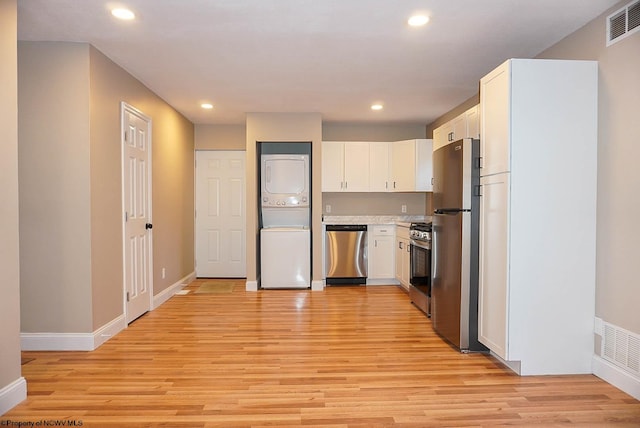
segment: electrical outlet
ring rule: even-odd
[[[331,213],[331,205],[327,204],[325,209],[326,213]]]
[[[162,268],[161,275],[162,279],[165,279],[166,275],[166,269],[164,268]]]
[[[406,213],[407,211],[407,206],[405,205],[401,205],[401,211],[402,213]]]

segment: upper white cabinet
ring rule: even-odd
[[[369,192],[369,143],[365,142],[332,142],[323,142],[322,151],[322,191],[327,192]]]
[[[464,138],[480,139],[480,107],[481,106],[477,105],[467,110],[464,114],[466,121],[466,134]]]
[[[479,106],[477,105],[473,107],[437,128],[433,132],[433,139],[434,149],[440,148],[450,142],[465,138],[470,138],[479,139]]]
[[[538,60],[513,59],[506,62],[480,81],[481,111],[481,142],[483,161],[481,172],[479,299],[479,340],[521,375],[590,373],[594,343],[597,158],[597,94],[598,82],[597,63],[591,61]]]
[[[510,64],[508,61],[481,79],[481,131],[482,137],[480,149],[481,163],[481,175],[488,175],[510,171],[510,139],[511,126],[510,122],[511,110],[510,100],[511,94]],[[544,135],[538,132],[539,139]]]
[[[393,191],[402,192],[424,191],[428,192],[432,191],[432,179],[433,175],[432,158],[432,145],[433,141],[429,139],[413,139],[409,140],[399,141],[391,143],[391,186]]]
[[[371,192],[383,192],[392,191],[390,184],[391,177],[390,172],[390,159],[391,153],[390,145],[393,143],[385,142],[370,142],[369,187]]]
[[[326,141],[322,143],[322,192],[423,192],[432,191],[432,140],[422,139],[414,139],[394,142],[342,142]]]

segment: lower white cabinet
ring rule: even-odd
[[[481,178],[482,194],[480,201],[480,210],[482,218],[480,225],[480,263],[479,318],[479,340],[505,361],[509,359],[507,351],[508,317],[509,304],[507,287],[508,281],[508,241],[509,173],[503,173]]]
[[[395,276],[395,253],[394,249],[395,225],[370,225],[368,228],[368,280],[392,280]]]
[[[405,290],[409,290],[410,270],[410,250],[409,227],[397,226],[396,229],[395,252],[395,276]]]

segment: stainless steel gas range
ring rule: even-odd
[[[431,315],[431,240],[432,225],[429,221],[428,223],[411,223],[409,233],[411,241],[410,250],[410,282],[409,293],[412,303],[428,316]]]

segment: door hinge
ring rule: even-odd
[[[128,291],[126,294],[126,299],[128,303],[130,300],[130,294]]]
[[[482,185],[476,185],[475,188],[475,196],[480,197],[482,196],[482,192],[481,191]]]

